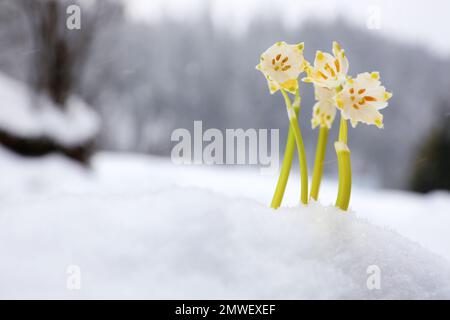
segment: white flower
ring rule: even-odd
[[[313,114],[311,122],[313,129],[320,125],[322,127],[327,127],[330,129],[334,120],[336,113],[335,96],[336,92],[334,89],[330,89],[317,86],[315,86],[315,98],[317,101],[313,108]]]
[[[314,63],[314,66],[307,67],[307,77],[302,80],[306,82],[311,82],[318,86],[324,87],[332,89],[337,88],[345,82],[349,66],[348,61],[343,50],[337,42],[333,42],[333,55],[321,51],[317,51]]]
[[[335,97],[337,107],[341,110],[344,119],[349,119],[353,127],[355,127],[359,121],[367,124],[373,124],[380,128],[383,128],[383,116],[378,110],[385,108],[388,104],[388,100],[391,98],[392,94],[386,91],[385,87],[381,85],[378,72],[367,73],[367,72],[358,75],[355,79],[349,78],[345,83],[341,91]]]
[[[260,63],[255,67],[263,73],[267,80],[271,95],[281,88],[293,93],[298,89],[298,82],[297,80],[301,72],[303,72],[305,68],[305,61],[303,55],[304,44],[302,43],[294,45],[290,45],[284,42],[277,42],[262,54],[260,58]]]

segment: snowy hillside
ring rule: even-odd
[[[94,158],[93,171],[87,171],[66,160],[55,156],[35,161],[25,160],[0,149],[0,298],[450,298],[450,243],[448,234],[450,198],[449,194],[437,194],[425,197],[408,194],[357,190],[354,195],[353,212],[347,214],[315,204],[276,211],[267,208],[275,177],[260,176],[258,171],[173,166],[168,160],[134,155],[101,154]],[[81,290],[67,290],[67,268],[73,264],[81,270]],[[367,290],[367,267],[377,265],[381,271],[381,290]],[[333,200],[334,184],[330,183],[324,190],[324,198]],[[289,197],[295,200],[296,186],[292,184]]]

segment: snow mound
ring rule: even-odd
[[[317,204],[275,211],[267,208],[252,200],[234,199],[198,188],[185,188],[173,186],[150,191],[119,196],[74,194],[29,198],[25,201],[0,202],[0,298],[166,298],[195,299],[199,298],[298,299],[329,299],[333,298],[384,299],[450,298],[450,267],[448,262],[413,242],[388,229],[375,226],[351,213],[344,213],[332,208],[325,208]],[[71,265],[79,266],[81,273],[81,290],[68,290],[66,269]],[[368,278],[367,269],[374,264],[381,270],[381,289],[369,290],[366,284]]]
[[[99,119],[96,113],[89,108],[82,100],[77,97],[71,97],[67,102],[64,112],[52,103],[47,97],[41,96],[37,96],[23,84],[0,73],[0,96],[2,100],[0,107],[0,128],[23,138],[32,137],[44,137],[65,145],[71,146],[79,144],[91,139],[96,135],[99,129]]]

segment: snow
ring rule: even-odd
[[[44,137],[49,138],[64,145],[71,146],[79,144],[91,139],[96,135],[99,129],[99,119],[95,112],[90,109],[81,99],[75,96],[70,97],[63,112],[46,97],[33,94],[26,85],[10,78],[0,72],[0,96],[2,97],[0,111],[0,128],[21,137],[28,137],[35,138]]]
[[[296,183],[289,185],[290,207],[275,211],[267,208],[276,177],[261,176],[258,170],[193,166],[175,166],[166,159],[136,155],[101,153],[95,156],[91,170],[86,170],[58,156],[51,156],[37,160],[24,159],[0,149],[0,248],[0,298],[178,298],[182,299],[213,298],[253,299],[330,298],[386,299],[403,298],[450,298],[450,243],[448,234],[450,194],[443,193],[421,196],[404,192],[376,191],[357,187],[353,195],[351,212],[345,213],[329,206],[335,195],[335,182],[327,181],[321,194],[325,204],[314,203],[307,207],[296,205]],[[67,290],[67,268],[72,265],[79,266],[81,273],[81,290]],[[367,270],[373,264],[381,269],[381,290],[369,290],[366,284],[368,277]]]

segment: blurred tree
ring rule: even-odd
[[[450,190],[450,104],[448,102],[441,105],[441,118],[436,120],[437,126],[425,140],[418,152],[413,170],[410,188],[415,191],[426,193],[433,190]]]
[[[75,0],[18,0],[18,5],[26,15],[34,50],[30,67],[30,80],[36,91],[47,93],[59,107],[64,108],[70,94],[77,90],[80,84],[80,77],[83,72],[83,68],[90,50],[91,44],[99,26],[105,27],[104,25],[108,20],[113,18],[115,13],[120,7],[109,1],[94,0],[88,5],[82,5],[83,1]],[[66,22],[70,15],[66,9],[75,4],[82,8],[80,29],[68,29]]]
[[[76,0],[26,0],[6,1],[2,0],[2,7],[7,9],[15,16],[21,18],[10,22],[9,30],[20,30],[24,33],[23,38],[28,40],[31,48],[28,63],[28,77],[27,81],[37,95],[49,98],[53,106],[63,112],[67,111],[71,96],[79,91],[81,77],[83,73],[83,68],[89,53],[90,47],[99,25],[112,17],[114,12],[119,6],[113,6],[111,1],[92,1],[88,3]],[[25,137],[0,129],[0,143],[21,154],[29,156],[38,156],[53,152],[59,152],[82,162],[87,162],[93,150],[95,135],[71,145],[64,145],[49,136]],[[81,10],[80,29],[69,29],[66,23],[71,14],[67,9],[73,5],[77,5]],[[40,99],[35,99],[37,105]]]
[[[34,49],[30,71],[31,82],[37,92],[44,92],[53,100],[58,107],[64,108],[69,95],[77,84],[77,78],[80,73],[90,45],[94,31],[95,23],[95,19],[86,18],[83,14],[83,30],[71,30],[67,29],[66,24],[67,15],[66,10],[70,3],[64,0],[19,0],[18,5],[20,5],[28,18],[29,28]]]

